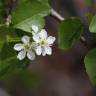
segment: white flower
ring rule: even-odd
[[[51,55],[52,53],[52,48],[51,47],[54,42],[56,39],[55,37],[49,36],[48,37],[47,33],[45,29],[42,29],[37,35],[33,35],[33,40],[35,41],[36,45],[37,45],[35,50],[37,55],[41,55],[41,53],[44,57],[47,53],[47,55]]]
[[[35,59],[35,53],[33,51],[33,47],[31,42],[30,41],[30,37],[28,36],[23,36],[21,40],[22,40],[23,43],[19,43],[14,45],[14,50],[19,51],[20,51],[18,54],[17,58],[20,60],[23,60],[26,56],[27,54],[28,59],[33,60]]]
[[[36,25],[32,25],[32,35],[37,35],[38,33],[39,29]]]

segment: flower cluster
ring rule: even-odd
[[[39,29],[37,26],[33,25],[32,28],[32,37],[27,36],[23,36],[21,40],[22,42],[23,43],[19,43],[14,45],[14,50],[19,51],[18,55],[17,56],[18,59],[21,60],[22,60],[27,56],[29,60],[34,60],[36,56],[37,55],[41,55],[45,56],[47,53],[47,55],[51,55],[52,53],[52,48],[51,47],[56,39],[56,38],[52,36],[48,36],[48,35],[45,29],[42,29],[40,32]]]

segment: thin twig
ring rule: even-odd
[[[11,16],[10,13],[6,19],[5,25],[8,27],[10,26],[11,22]]]
[[[64,19],[64,17],[63,17],[57,12],[52,8],[51,11],[51,15],[55,17],[60,21],[63,21]]]
[[[51,15],[60,21],[60,22],[64,21],[64,17],[63,17],[56,11],[52,8],[51,11]],[[86,40],[84,36],[81,36],[80,41],[84,43],[84,46],[86,44]]]

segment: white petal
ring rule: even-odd
[[[32,34],[33,36],[37,34],[38,33],[36,33],[32,31]]]
[[[40,41],[40,39],[38,35],[34,35],[33,38],[33,40],[37,43],[41,42]]]
[[[19,51],[23,49],[24,48],[23,44],[17,43],[19,44],[15,44],[14,46],[14,50]]]
[[[42,55],[45,56],[46,54],[45,50],[42,50]]]
[[[35,58],[35,53],[30,50],[30,51],[27,52],[27,56],[29,60],[34,60]]]
[[[47,43],[49,44],[53,44],[56,39],[55,37],[49,36],[47,39]]]
[[[47,37],[47,31],[45,29],[41,30],[41,32],[39,34],[40,38],[42,39],[46,39]]]
[[[38,43],[34,42],[32,44],[33,49],[36,49],[38,47]]]
[[[30,37],[25,35],[25,36],[22,37],[22,41],[25,45],[26,44],[30,42]]]
[[[36,51],[37,56],[38,55],[41,55],[42,51],[42,48],[39,46],[38,46],[35,51]]]
[[[17,57],[19,60],[23,60],[24,59],[26,55],[26,51],[22,50],[23,51],[20,51]]]
[[[52,54],[52,50],[51,47],[47,46],[43,49],[45,49],[46,54],[51,55]]]
[[[39,30],[38,27],[36,25],[32,25],[32,29],[36,34]]]

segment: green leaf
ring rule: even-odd
[[[96,84],[96,48],[95,48],[90,51],[88,53],[85,58],[84,62],[85,62],[86,71],[88,74],[90,79],[95,86]]]
[[[96,14],[92,19],[91,23],[89,27],[90,32],[96,33]]]
[[[12,50],[12,46],[8,46],[10,45],[4,43],[1,50],[0,55],[0,79],[5,76],[10,75],[9,71],[10,72],[11,70],[11,73],[13,69],[15,71],[14,67],[15,68],[14,66],[16,62],[15,59],[16,61],[15,57],[16,59],[16,55],[15,51]]]
[[[84,0],[86,4],[86,5],[91,6],[94,4],[94,0]]]
[[[15,28],[21,29],[27,32],[32,32],[31,26],[33,25],[37,25],[39,29],[39,30],[43,28],[45,24],[45,23],[44,19],[40,16],[39,15],[37,16],[38,15],[34,16],[25,20],[20,23],[14,26],[17,27]]]
[[[59,29],[59,33],[58,31],[59,39],[58,37],[59,41],[58,40],[59,44],[59,47],[62,49],[67,49],[72,47],[72,45],[73,45],[79,40],[81,35],[83,31],[83,26],[81,20],[78,18],[69,18],[67,19],[66,19],[60,24]]]
[[[17,54],[15,50],[13,50],[13,45],[12,44],[8,44],[4,43],[1,49],[0,56],[0,79],[8,77],[14,73],[15,75],[15,72],[19,72],[18,71],[23,69],[28,66],[26,65],[29,64],[29,61],[25,60],[21,61],[18,60],[16,56]]]
[[[44,2],[44,0],[23,0],[21,3],[20,1],[15,11],[12,15],[12,22],[14,27],[17,28],[18,28],[27,32],[31,32],[32,30],[31,31],[31,26],[35,24],[35,25],[39,26],[39,30],[40,29],[44,27],[44,22],[43,17],[48,15],[50,12],[50,6],[49,8],[47,1],[46,3],[47,0]]]
[[[89,13],[85,14],[85,15],[88,21],[88,24],[90,24],[94,15],[92,13]]]

